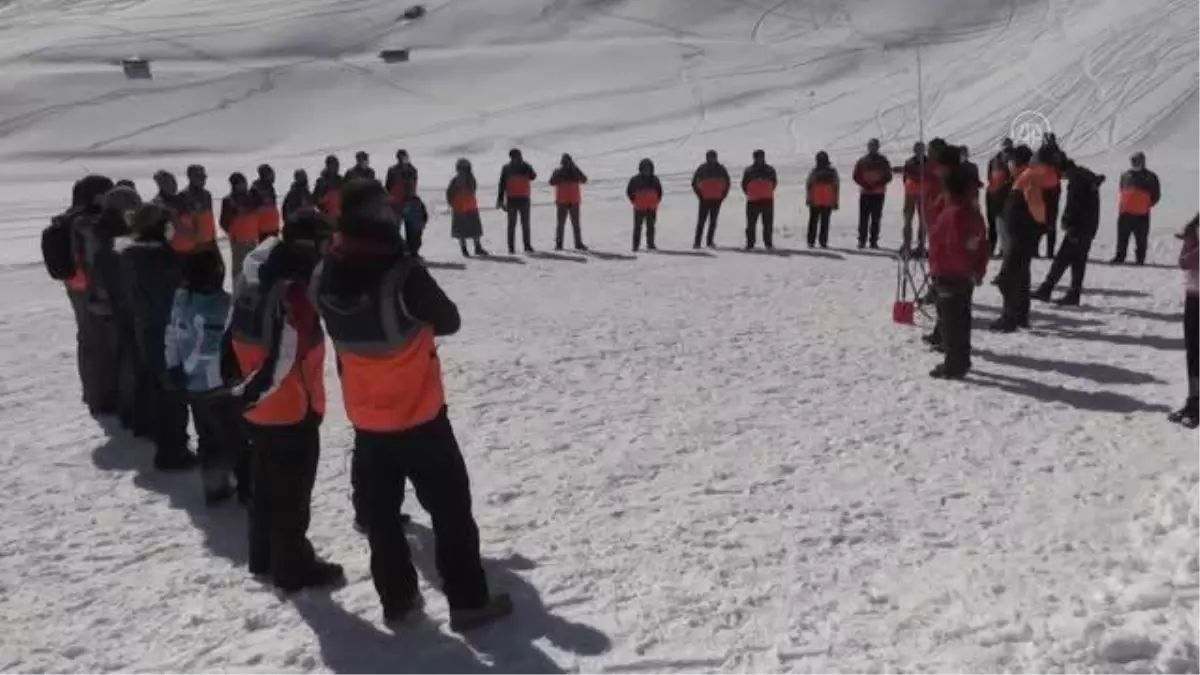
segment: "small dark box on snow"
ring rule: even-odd
[[[122,59],[121,63],[125,76],[129,79],[151,79],[150,61],[137,57]]]
[[[406,9],[401,17],[406,20],[414,20],[422,18],[426,12],[424,5],[415,5]]]
[[[409,59],[409,49],[388,49],[380,52],[380,58],[386,63],[392,63],[407,62]]]

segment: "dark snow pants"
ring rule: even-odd
[[[118,412],[117,329],[112,317],[99,315],[90,310],[86,292],[68,291],[77,327],[77,365],[83,393],[83,400],[93,414],[110,414]]]
[[[869,242],[872,247],[877,246],[881,228],[881,221],[885,198],[884,194],[868,194],[864,193],[860,195],[859,210],[858,243],[861,247]]]
[[[657,212],[653,210],[640,210],[634,212],[633,237],[632,251],[638,251],[641,245],[643,224],[645,228],[647,249],[652,250],[656,249],[655,238],[655,231],[657,216]]]
[[[703,242],[710,247],[715,246],[715,234],[722,205],[722,200],[712,200],[700,199],[699,204],[698,216],[693,246],[698,249]],[[707,221],[707,230],[704,228]]]
[[[1007,190],[1002,190],[994,193],[990,192],[986,194],[986,209],[987,233],[990,250],[991,255],[995,255],[998,249],[1000,242],[997,229],[998,220],[1003,213],[1007,196]]]
[[[1189,397],[1197,396],[1200,391],[1200,296],[1188,293],[1185,300],[1184,325],[1187,371],[1189,382]]]
[[[1071,272],[1070,289],[1071,293],[1081,293],[1092,241],[1088,240],[1083,240],[1068,236],[1055,255],[1054,259],[1043,283],[1043,287],[1053,290],[1069,267]]]
[[[1131,236],[1135,239],[1135,259],[1138,264],[1144,263],[1146,256],[1148,244],[1148,234],[1150,226],[1150,214],[1139,215],[1121,213],[1118,218],[1118,234],[1116,254],[1114,258],[1114,262],[1125,262],[1129,243]]]
[[[311,415],[304,420],[293,425],[271,426],[247,424],[251,444],[253,497],[251,509],[249,533],[249,568],[252,574],[269,574],[279,586],[291,585],[306,574],[316,556],[307,535],[311,516],[311,499],[320,453],[319,417]]]
[[[557,204],[556,209],[556,228],[555,247],[560,250],[563,248],[565,224],[567,220],[571,222],[574,244],[577,249],[583,246],[580,221],[580,204]]]
[[[1015,325],[1024,327],[1028,325],[1030,310],[1031,273],[1032,251],[1024,246],[1013,246],[1012,251],[1006,251],[999,275],[1000,279],[1000,288],[1003,298],[1003,310],[1002,317]]]
[[[520,219],[524,249],[528,252],[532,250],[530,226],[530,214],[531,204],[529,198],[509,198],[507,202],[507,239],[509,254],[515,253],[515,235],[518,218]]]
[[[827,247],[830,221],[832,212],[831,207],[821,207],[809,206],[809,221],[807,231],[807,242],[810,248],[818,243],[823,248]]]
[[[945,355],[944,366],[945,370],[951,373],[966,373],[970,368],[971,362],[972,301],[975,284],[969,279],[953,277],[936,277],[933,281],[937,299],[938,321],[934,331],[940,336]]]
[[[385,611],[406,606],[418,590],[418,581],[400,516],[406,479],[411,482],[421,505],[430,514],[435,541],[435,561],[451,610],[479,608],[488,601],[489,592],[481,561],[478,529],[473,516],[468,473],[445,408],[434,420],[405,431],[388,433],[356,431],[354,462],[359,479],[354,488],[365,511],[373,581]]]
[[[198,451],[204,487],[207,492],[214,492],[229,486],[231,477],[236,478],[238,493],[244,499],[249,497],[252,483],[250,468],[251,457],[244,424],[237,401],[229,396],[194,396],[190,402],[192,417],[198,438]]]
[[[761,217],[763,230],[763,243],[768,249],[773,248],[774,202],[772,198],[771,200],[747,202],[746,207],[747,224],[746,229],[746,245],[749,249],[756,245],[756,233],[758,221]]]

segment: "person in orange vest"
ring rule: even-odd
[[[520,218],[525,253],[533,253],[530,230],[530,216],[532,183],[537,177],[536,171],[523,159],[521,150],[513,149],[509,152],[510,162],[503,167],[500,176],[497,200],[497,208],[507,212],[507,238],[509,254],[515,254],[515,230],[518,217]]]
[[[699,214],[695,234],[693,248],[699,249],[703,240],[710,249],[715,247],[715,234],[721,207],[730,190],[731,179],[725,166],[718,161],[718,153],[714,150],[707,150],[705,162],[695,170],[692,180],[692,188],[699,201]],[[705,221],[707,221],[707,234],[705,230]]]
[[[991,326],[991,330],[1006,333],[1029,327],[1031,291],[1031,263],[1041,229],[1045,227],[1047,215],[1044,194],[1046,163],[1053,160],[1053,155],[1046,149],[1039,150],[1037,162],[1030,163],[1034,153],[1026,146],[1021,146],[1013,150],[1011,170],[1015,178],[1006,208],[1003,222],[1008,231],[1005,254],[998,279],[1004,302],[1002,314]]]
[[[324,381],[325,338],[314,302],[310,298],[309,281],[326,245],[331,227],[327,218],[316,211],[302,211],[284,225],[282,236],[266,240],[248,256],[236,295],[228,332],[242,381],[230,389],[232,394],[242,399],[248,434],[252,443],[252,500],[249,531],[249,569],[255,576],[268,576],[275,586],[288,593],[307,588],[339,585],[345,581],[342,567],[318,557],[307,537],[310,520],[311,497],[320,453],[320,427],[326,408]]]
[[[258,177],[251,186],[251,191],[255,194],[258,205],[258,240],[261,241],[278,234],[281,222],[281,217],[275,185],[276,176],[272,167],[267,164],[261,164],[257,170]]]
[[[288,192],[285,196],[281,214],[283,219],[289,219],[301,210],[318,207],[310,188],[308,174],[302,169],[298,169],[294,172],[293,181]]]
[[[641,246],[643,225],[645,226],[647,250],[656,251],[655,230],[658,207],[662,200],[663,192],[661,182],[655,174],[655,168],[652,160],[645,158],[640,161],[637,174],[630,179],[627,186],[626,194],[634,209],[634,222],[632,251],[637,252]]]
[[[763,242],[766,250],[773,250],[774,196],[778,181],[776,170],[765,161],[765,151],[760,149],[753,152],[751,165],[744,170],[741,185],[747,200],[746,211],[746,249],[751,250],[755,248],[757,223],[761,217],[763,228]]]
[[[222,231],[226,233],[230,243],[231,272],[235,287],[241,275],[243,263],[247,255],[257,247],[260,242],[259,234],[261,199],[257,192],[252,192],[244,175],[236,172],[230,175],[230,193],[222,200],[219,224]]]
[[[154,174],[153,179],[158,190],[151,202],[163,208],[168,214],[170,227],[167,233],[168,243],[173,239],[175,231],[179,228],[180,217],[185,208],[182,197],[179,192],[177,179],[170,171],[160,170]]]
[[[340,203],[340,191],[345,182],[340,172],[340,166],[338,158],[332,154],[325,158],[324,168],[317,180],[313,189],[313,198],[321,210],[327,215],[333,218],[339,217],[341,212]]]
[[[460,326],[460,313],[419,260],[406,254],[386,189],[376,181],[354,181],[342,191],[343,212],[335,242],[314,276],[314,294],[335,348],[346,413],[355,430],[353,481],[354,500],[361,508],[371,555],[371,575],[382,605],[385,622],[394,627],[424,605],[400,514],[406,479],[413,484],[419,503],[430,513],[437,550],[437,567],[450,610],[450,628],[458,633],[479,627],[511,613],[512,603],[507,595],[491,595],[481,562],[479,532],[473,516],[468,474],[449,419],[435,337],[455,334]]]
[[[1001,143],[1001,149],[988,162],[988,179],[986,201],[986,215],[991,256],[995,256],[998,252],[1000,243],[998,223],[1004,209],[1012,184],[1012,177],[1009,167],[1011,153],[1013,149],[1013,141],[1009,138],[1004,138]]]
[[[807,241],[810,249],[819,243],[821,248],[827,248],[829,227],[832,212],[839,208],[840,179],[836,170],[831,164],[828,154],[824,151],[819,151],[815,157],[816,166],[810,173],[806,182],[806,204],[809,208],[809,220],[807,232]]]
[[[1119,200],[1118,235],[1116,253],[1110,264],[1125,264],[1130,237],[1135,240],[1135,260],[1137,265],[1143,265],[1147,254],[1151,212],[1160,200],[1161,190],[1158,175],[1146,168],[1146,158],[1143,152],[1136,152],[1131,159],[1131,169],[1122,174],[1119,185]]]
[[[385,186],[391,197],[391,203],[396,206],[397,213],[408,198],[417,194],[419,174],[417,168],[411,163],[408,152],[401,148],[396,154],[397,163],[389,168],[386,177]]]
[[[178,220],[171,241],[172,248],[179,254],[188,254],[202,248],[216,248],[216,221],[213,211],[213,202],[211,194],[206,188],[207,176],[205,169],[199,165],[190,165],[187,169],[188,186],[180,193]]]
[[[899,170],[902,174],[905,197],[903,207],[903,236],[902,251],[906,252],[911,250],[913,235],[913,219],[915,214],[920,219],[921,215],[917,209],[921,191],[922,176],[929,162],[926,157],[925,143],[919,142],[913,144],[913,154]],[[919,228],[924,228],[918,223]]]
[[[464,257],[470,257],[466,242],[470,238],[474,244],[474,252],[476,256],[486,256],[490,254],[482,247],[481,240],[483,234],[482,221],[480,216],[477,198],[477,184],[470,161],[461,157],[456,163],[455,169],[456,173],[449,183],[445,194],[446,200],[452,209],[451,236],[459,240],[461,252]]]
[[[569,154],[563,153],[559,167],[552,172],[549,184],[555,187],[556,219],[556,228],[555,251],[562,251],[566,219],[571,221],[574,245],[575,250],[588,251],[587,245],[583,245],[580,221],[581,187],[588,182],[587,176],[579,169]]]
[[[353,180],[364,179],[375,180],[375,171],[370,165],[369,153],[359,150],[355,156],[355,165],[346,172],[344,179],[347,184]]]
[[[1066,156],[1058,145],[1056,136],[1051,133],[1044,136],[1042,147],[1048,148],[1046,157],[1051,158],[1044,163],[1044,199],[1046,206],[1046,225],[1042,232],[1047,244],[1046,258],[1054,258],[1057,239],[1057,232],[1061,201],[1063,170],[1066,160]],[[1039,245],[1034,251],[1034,257],[1040,257],[1040,236]]]
[[[893,169],[888,158],[880,153],[880,143],[878,139],[870,139],[867,146],[867,154],[858,160],[854,168],[853,179],[860,188],[858,248],[862,249],[869,243],[871,249],[878,249],[882,214],[887,188],[893,177]]]

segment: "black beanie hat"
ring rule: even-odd
[[[282,232],[283,241],[290,244],[300,241],[320,243],[332,236],[333,224],[326,215],[314,208],[309,207],[298,210],[285,222]]]
[[[366,239],[391,243],[399,238],[399,232],[386,189],[378,180],[368,179],[356,179],[346,184],[340,192],[342,213],[338,223],[338,230],[345,238]]]

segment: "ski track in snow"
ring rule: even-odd
[[[1198,437],[1163,420],[1183,395],[1181,288],[1171,232],[1195,211],[1197,7],[1182,0],[985,3],[981,0],[905,0],[903,11],[864,1],[695,3],[678,0],[528,0],[438,3],[410,26],[388,2],[27,0],[0,6],[0,60],[14,87],[1,92],[0,284],[0,493],[6,496],[0,528],[0,668],[7,671],[661,672],[666,671],[1045,671],[1196,672]],[[583,226],[594,253],[461,261],[436,215],[425,238],[435,274],[463,310],[464,332],[441,342],[452,417],[469,465],[489,577],[518,602],[515,617],[466,640],[448,633],[424,513],[409,531],[432,618],[395,636],[384,630],[368,572],[366,542],[350,528],[348,428],[333,371],[311,533],[318,550],[347,567],[347,588],[282,598],[245,574],[244,522],[238,509],[204,510],[197,476],[160,476],[148,467],[152,448],[86,416],[78,400],[69,305],[37,263],[37,236],[80,165],[147,182],[154,168],[204,161],[213,175],[273,160],[281,176],[327,152],[369,148],[380,166],[398,143],[415,156],[433,212],[455,156],[474,159],[485,201],[503,152],[515,141],[547,178],[559,152],[570,150],[591,175]],[[896,163],[917,134],[911,40],[924,42],[927,130],[970,144],[981,163],[1017,113],[1031,105],[1048,113],[1065,144],[1109,175],[1096,260],[1112,255],[1114,186],[1133,144],[1144,141],[1166,194],[1152,229],[1151,265],[1141,269],[1092,265],[1084,308],[1035,307],[1033,331],[1007,337],[976,330],[975,373],[964,383],[935,383],[925,376],[937,359],[888,316],[896,271],[891,256],[854,250],[854,205],[835,213],[830,251],[802,250],[800,187],[815,149],[828,149],[846,178],[865,138],[877,134]],[[735,176],[753,147],[764,147],[780,172],[778,254],[687,250],[695,220],[687,178],[707,147],[719,149]],[[640,156],[653,156],[668,192],[659,225],[660,253],[630,254],[624,182]],[[135,49],[156,60],[154,81],[127,82],[97,66]],[[740,200],[726,206],[718,238],[729,247],[741,242]],[[535,245],[548,246],[552,214],[543,191],[534,204]],[[884,246],[898,245],[900,188],[887,197]],[[411,43],[414,60],[400,67],[379,65],[374,50]],[[977,293],[977,326],[996,317],[1001,299],[989,285]],[[489,246],[502,248],[501,215],[484,213]]]

